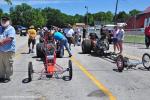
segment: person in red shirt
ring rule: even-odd
[[[149,48],[150,42],[150,23],[149,26],[146,27],[144,32],[145,34],[145,43],[147,50]]]

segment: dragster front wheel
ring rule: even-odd
[[[32,62],[29,62],[28,65],[28,76],[29,82],[32,81],[33,75],[33,71],[34,73],[33,68]]]
[[[122,55],[118,55],[116,59],[116,64],[119,72],[122,72],[124,68],[124,59]]]
[[[68,65],[68,69],[66,70],[70,73],[69,74],[68,76],[63,76],[63,80],[67,81],[71,81],[72,80],[73,72],[72,66],[72,62],[73,61],[69,60]]]
[[[144,53],[142,58],[142,62],[144,67],[149,70],[150,68],[150,54],[146,53]]]
[[[68,63],[69,67],[69,78],[71,81],[73,73],[72,68],[72,61],[70,59]]]

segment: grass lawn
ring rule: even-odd
[[[145,36],[143,35],[125,35],[124,40],[124,42],[135,43],[145,43]]]

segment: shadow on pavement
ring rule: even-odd
[[[44,58],[36,57],[38,56],[33,56],[32,58],[37,60],[35,61],[44,61]]]
[[[99,57],[102,59],[111,63],[116,64],[116,61],[113,60],[105,57]]]
[[[149,49],[147,48],[137,48],[140,49]]]
[[[36,80],[31,80],[34,81],[43,80],[44,82],[44,80],[48,81],[52,79],[60,80],[67,81],[71,81],[63,77],[54,77],[54,76],[51,78],[49,78],[45,76],[46,77],[40,77]],[[26,78],[22,80],[22,83],[25,84],[30,83],[32,81],[28,79],[30,78]]]
[[[29,52],[27,53],[28,52],[23,52],[20,54],[31,54]]]
[[[39,58],[41,59],[36,59],[36,61],[40,61],[44,62],[44,59]]]
[[[120,71],[117,69],[113,69],[113,71],[118,72]]]
[[[122,72],[124,71],[127,72],[135,70],[138,70],[140,68],[136,69],[136,67],[131,67],[133,68],[127,68],[129,69],[125,68],[124,69]],[[148,71],[148,70],[142,67],[141,66],[140,70],[147,71]],[[113,69],[113,71],[118,72],[119,72],[118,69]]]
[[[31,58],[38,58],[40,57],[34,56]]]
[[[62,57],[63,58],[71,58],[67,56],[66,57]],[[56,57],[58,58],[55,59],[60,58],[61,60],[61,57]]]
[[[85,54],[82,52],[78,52],[78,54]]]
[[[138,67],[139,70],[145,71],[149,71],[150,70],[143,67]]]
[[[101,57],[97,54],[95,53],[97,52],[90,52],[92,53],[88,55],[90,56],[91,54],[91,56],[96,57]]]
[[[89,94],[86,96],[91,97],[102,97],[100,98],[104,97],[107,97],[106,94],[103,93],[103,92],[99,90],[94,90],[96,91],[93,91]]]

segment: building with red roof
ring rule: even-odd
[[[144,10],[144,11],[137,15],[130,17],[126,22],[127,24],[126,29],[131,29],[144,28],[150,24],[150,7],[149,7]]]

